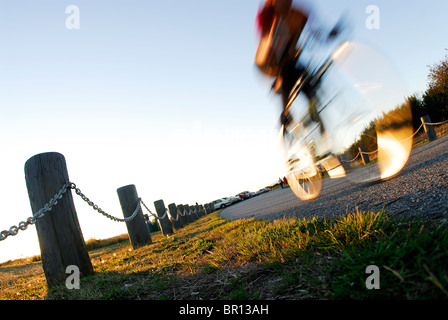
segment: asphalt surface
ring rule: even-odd
[[[381,211],[383,207],[388,215],[395,216],[420,216],[434,218],[448,219],[448,135],[412,150],[409,160],[401,172],[391,180],[385,181],[357,184],[344,178],[336,179],[327,178],[323,180],[321,195],[316,199],[309,201],[303,201],[297,198],[289,188],[275,190],[238,203],[226,208],[220,212],[221,217],[232,220],[249,218],[264,219],[275,219],[292,216],[308,218],[316,216],[320,218],[330,218],[358,211]]]

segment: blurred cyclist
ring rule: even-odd
[[[280,93],[282,97],[283,110],[281,114],[281,124],[286,126],[290,121],[287,108],[290,93],[299,78],[308,76],[307,71],[299,61],[299,56],[303,48],[298,49],[299,39],[306,25],[310,19],[310,10],[303,5],[293,5],[293,0],[265,0],[263,7],[259,11],[257,16],[258,28],[260,35],[260,40],[256,54],[255,61],[259,69],[267,76],[276,78],[273,88],[275,93]],[[320,123],[320,129],[322,134],[324,134],[324,127],[317,111],[317,98],[315,93],[318,83],[311,84],[307,81],[305,81],[301,90],[305,95],[309,102],[309,114],[312,121]],[[335,37],[339,31],[337,26],[328,35],[328,39]]]
[[[305,8],[294,6],[292,4],[292,0],[266,0],[257,17],[258,29],[261,35],[259,45],[255,57],[255,61],[260,70],[267,76],[276,77],[274,88],[274,92],[282,94],[283,111],[285,111],[289,98],[289,94],[298,78],[305,73],[304,68],[298,64],[298,50],[297,45],[301,34],[309,18],[309,14]],[[286,125],[287,119],[285,112],[282,112],[281,123]],[[304,88],[304,93],[309,98],[310,88]]]

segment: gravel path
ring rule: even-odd
[[[419,216],[448,219],[448,136],[447,136],[412,150],[409,161],[399,175],[388,181],[370,183],[356,184],[345,179],[324,179],[321,194],[317,199],[305,202],[297,198],[290,189],[277,189],[254,198],[249,199],[222,210],[220,214],[223,218],[234,220],[243,218],[274,219],[290,216],[307,217],[307,218],[315,216],[329,218],[343,214],[355,212],[357,207],[360,211],[370,211],[378,212],[385,206],[386,213],[393,216]]]

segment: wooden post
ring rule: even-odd
[[[203,205],[199,205],[199,209],[200,215],[201,217],[205,216],[205,211]]]
[[[166,236],[173,234],[173,227],[168,215],[169,214],[165,215],[165,212],[166,214],[166,209],[163,200],[159,200],[154,202],[154,204],[157,214],[159,218],[160,225],[162,232],[163,235]],[[164,215],[166,216],[162,218]]]
[[[198,218],[196,211],[197,211],[195,205],[192,205],[191,207],[190,205],[191,215],[193,219],[193,221],[196,221]]]
[[[182,225],[182,226],[186,226],[188,224],[188,220],[187,216],[183,216],[184,214],[184,206],[182,205],[178,205],[177,207],[179,212],[180,212],[181,216],[180,214],[180,218]]]
[[[129,237],[131,244],[134,249],[152,243],[151,236],[142,212],[141,207],[136,216],[131,220],[126,222],[126,226],[128,231]],[[125,218],[132,216],[139,202],[139,199],[135,185],[128,185],[117,189],[117,192],[121,206],[123,214]]]
[[[346,173],[350,171],[350,163],[348,157],[346,153],[345,153],[339,156],[338,155],[338,159],[343,168]]]
[[[437,136],[435,131],[432,125],[428,125],[427,123],[431,123],[431,119],[430,119],[429,115],[424,115],[426,116],[421,117],[421,121],[423,125],[425,131],[427,135],[429,141],[432,141],[437,139]]]
[[[168,205],[169,210],[171,215],[174,220],[173,219],[173,224],[176,230],[178,230],[182,228],[183,226],[181,217],[178,213],[178,209],[174,202]]]
[[[187,204],[188,205],[184,205],[185,210],[186,210],[188,222],[190,223],[194,221],[193,213],[192,213],[189,205]]]
[[[198,205],[196,205],[194,206],[196,213],[198,219],[201,218],[202,215],[200,210],[200,206]]]
[[[363,145],[359,147],[359,150],[362,161],[364,165],[367,165],[370,161],[370,160],[367,154],[364,153],[368,151],[367,150],[365,146]]]
[[[82,277],[94,273],[81,230],[74,205],[70,188],[53,208],[42,217],[36,221],[36,226],[41,253],[42,264],[46,279],[49,287],[64,283],[69,275],[65,272],[68,266],[73,265],[78,267]],[[65,158],[62,154],[52,152],[35,155],[25,163],[25,176],[31,208],[34,214],[41,209],[63,186],[69,179]]]

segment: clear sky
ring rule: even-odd
[[[26,159],[43,152],[55,151],[65,155],[71,180],[93,201],[110,214],[122,217],[116,189],[127,184],[135,184],[139,194],[148,205],[162,198],[166,203],[187,204],[208,202],[246,190],[255,191],[276,181],[283,171],[278,135],[279,100],[268,96],[269,81],[261,80],[252,60],[256,49],[255,18],[259,0],[96,1],[69,0],[14,1],[0,0],[0,141],[2,154],[0,158],[0,230],[8,229],[31,215],[23,170]],[[353,37],[375,48],[391,61],[402,77],[408,94],[425,91],[428,66],[441,60],[448,45],[446,38],[448,2],[442,0],[412,1],[341,1],[319,0],[313,4],[320,22],[330,25],[336,21],[341,13],[348,12],[353,30]],[[128,232],[124,224],[107,220],[75,196],[75,204],[84,238],[104,238]],[[36,230],[32,227],[0,243],[0,261],[39,253]],[[366,7],[372,4],[380,9],[380,29],[366,29]],[[65,22],[72,14],[65,11],[70,4],[79,7],[79,29],[68,29]]]

